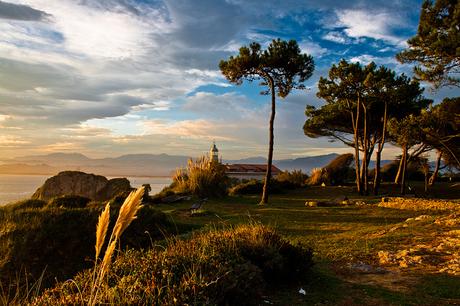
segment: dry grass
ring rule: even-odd
[[[323,168],[316,168],[312,169],[310,177],[308,179],[307,183],[310,185],[315,186],[319,185],[324,182],[324,176],[325,172]]]
[[[187,167],[182,169],[177,169],[173,179],[174,191],[177,193],[190,193],[194,195],[205,197],[206,196],[220,196],[226,193],[228,179],[225,173],[224,167],[220,164],[212,161],[206,156],[202,156],[196,160],[192,159],[188,160]]]
[[[310,250],[290,244],[271,229],[259,224],[253,223],[246,225],[223,227],[214,227],[207,231],[195,232],[186,239],[170,238],[164,246],[144,251],[127,250],[118,254],[106,276],[107,280],[96,299],[89,302],[88,292],[83,289],[82,294],[75,290],[75,286],[69,283],[60,283],[53,289],[47,291],[35,301],[35,305],[64,304],[78,304],[125,305],[259,305],[265,289],[281,284],[285,284],[308,275],[312,264],[312,254]],[[76,284],[83,288],[92,276],[90,271],[84,271],[74,278]]]
[[[96,255],[95,254],[96,261],[99,256],[101,250],[108,230],[110,214],[110,205],[108,202],[104,210],[99,217],[96,229],[96,242],[95,247]]]
[[[101,264],[98,267],[98,258],[106,237],[108,229],[110,212],[110,206],[108,203],[99,217],[97,226],[96,227],[96,243],[95,247],[96,251],[95,266],[93,273],[90,298],[88,304],[92,306],[96,304],[98,294],[105,276],[108,273],[114,252],[118,241],[125,230],[137,216],[137,213],[141,207],[142,198],[146,188],[144,186],[134,191],[132,191],[126,199],[120,209],[118,217],[108,242],[108,246],[106,250]]]

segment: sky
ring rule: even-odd
[[[341,143],[332,143],[327,139],[309,139],[302,132],[306,104],[321,106],[323,102],[316,97],[319,76],[326,76],[331,65],[342,59],[366,64],[371,61],[411,75],[412,66],[398,64],[394,55],[407,46],[406,40],[415,34],[422,1],[402,0],[345,1],[341,0],[162,0],[0,0],[0,159],[58,152],[79,152],[91,157],[104,157],[143,153],[197,156],[206,152],[214,139],[224,159],[234,159],[255,156],[266,156],[268,144],[269,97],[260,95],[263,88],[254,83],[245,83],[241,86],[231,85],[218,70],[219,61],[237,53],[240,47],[254,41],[265,47],[275,38],[297,40],[303,52],[311,54],[315,62],[315,73],[306,83],[306,90],[294,91],[285,99],[278,99],[275,126],[275,159],[293,158],[351,151]],[[460,95],[459,90],[446,88],[434,93],[427,84],[426,95],[438,101],[445,97]],[[397,149],[389,147],[383,154],[388,158],[399,153]]]

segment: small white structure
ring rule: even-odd
[[[215,142],[213,142],[213,143],[210,150],[209,157],[210,161],[215,162],[219,162],[219,158],[218,153],[219,152],[216,146]]]
[[[252,179],[263,180],[265,177],[267,166],[266,164],[225,164],[226,174],[230,177],[240,179]],[[219,151],[216,146],[215,142],[212,143],[209,154],[209,159],[213,162],[219,162]],[[273,177],[280,173],[282,171],[274,165],[272,165],[271,172]]]

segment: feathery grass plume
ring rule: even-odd
[[[142,207],[141,203],[145,188],[141,187],[135,191],[131,192],[124,202],[120,209],[119,214],[112,235],[115,239],[119,239],[121,235],[124,231],[135,218],[136,220],[136,214],[138,210]]]
[[[105,252],[103,260],[101,265],[100,278],[101,279],[103,278],[109,267],[112,259],[112,256],[114,252],[116,245],[117,240],[113,240],[107,248]]]
[[[124,231],[136,217],[137,212],[141,207],[142,198],[145,190],[144,185],[140,188],[131,192],[124,202],[120,209],[118,217],[109,239],[108,246],[106,250],[101,264],[98,271],[97,268],[97,256],[96,259],[96,265],[93,274],[93,281],[88,305],[95,305],[97,301],[97,298],[101,284],[105,275],[108,271],[112,260],[112,256],[116,247],[117,241],[120,239],[121,235]],[[99,218],[99,222],[105,222],[106,222],[107,226],[104,231],[107,231],[109,220],[109,204]],[[97,237],[99,234],[99,230],[101,230],[101,236],[105,225],[101,223],[101,228],[98,222],[97,230]],[[96,241],[96,251],[99,249]],[[104,239],[102,239],[101,245],[102,246]],[[106,211],[107,209],[107,215],[105,216]]]
[[[106,237],[107,230],[108,230],[110,214],[110,205],[108,202],[104,210],[99,217],[98,222],[96,229],[96,242],[95,247],[96,253],[95,257],[97,261],[97,257],[98,258]]]

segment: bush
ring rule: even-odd
[[[35,281],[46,267],[44,286],[56,283],[54,279],[63,280],[70,278],[76,273],[93,265],[96,223],[100,210],[96,209],[74,209],[46,208],[38,210],[10,210],[2,208],[0,212],[0,280],[7,283],[16,277],[16,272],[26,270],[29,275],[29,281]],[[151,247],[152,241],[164,239],[166,233],[176,233],[180,231],[190,230],[190,227],[185,227],[178,224],[172,224],[163,213],[150,207],[144,206],[139,212],[138,218],[134,220],[121,239],[122,247],[146,248]],[[117,209],[111,209],[112,220],[116,219]]]
[[[263,186],[263,182],[259,180],[254,179],[246,182],[241,183],[231,188],[230,187],[229,194],[232,195],[241,195],[258,194],[262,192]]]
[[[342,154],[337,157],[329,163],[326,167],[322,168],[317,168],[313,169],[310,177],[308,181],[308,185],[320,185],[323,183],[327,185],[337,185],[345,183],[346,181],[353,180],[353,172],[350,166],[353,162],[354,158],[353,154]]]
[[[262,193],[264,182],[260,180],[253,179],[247,180],[230,188],[228,192],[231,195],[247,195],[258,194]],[[300,187],[294,183],[290,181],[278,181],[278,179],[272,179],[269,186],[270,194],[277,194],[284,193],[288,190],[290,190]]]
[[[308,178],[308,175],[307,175],[300,170],[294,170],[291,172],[287,171],[283,171],[276,176],[276,180],[287,187],[296,188],[304,186]]]
[[[189,240],[171,240],[165,248],[146,251],[136,251],[130,250],[119,254],[108,274],[108,281],[102,289],[97,304],[164,305],[168,304],[187,305],[255,305],[260,303],[264,288],[288,281],[293,281],[306,275],[312,264],[312,252],[299,246],[294,246],[284,240],[272,230],[260,225],[245,225],[229,229],[195,234]],[[46,291],[34,304],[88,304],[88,285],[93,277],[90,269],[74,278],[76,285],[70,282],[58,284],[54,289]],[[81,297],[78,290],[84,293]]]
[[[309,185],[316,186],[321,185],[323,182],[328,181],[327,177],[323,177],[325,176],[325,170],[322,169],[324,168],[313,168],[310,176],[307,182]]]
[[[392,182],[395,180],[396,175],[398,171],[400,160],[395,160],[390,163],[386,164],[381,167],[381,177],[383,181]],[[416,160],[408,163],[406,171],[406,179],[409,180],[424,181],[424,174],[419,162]],[[373,177],[376,169],[372,169],[369,173],[369,177]]]
[[[187,168],[177,170],[172,182],[171,189],[176,193],[187,193],[201,197],[221,196],[225,195],[229,184],[229,179],[225,172],[225,168],[219,163],[210,161],[207,157],[202,157],[195,161],[191,159],[188,162]]]
[[[28,200],[24,200],[4,206],[4,209],[11,210],[30,209],[39,209],[45,207],[47,204],[47,202],[42,200],[32,199],[26,199]]]
[[[91,200],[88,198],[76,195],[66,195],[64,196],[55,198],[50,201],[48,205],[49,207],[62,208],[83,208],[87,206],[87,205]]]

